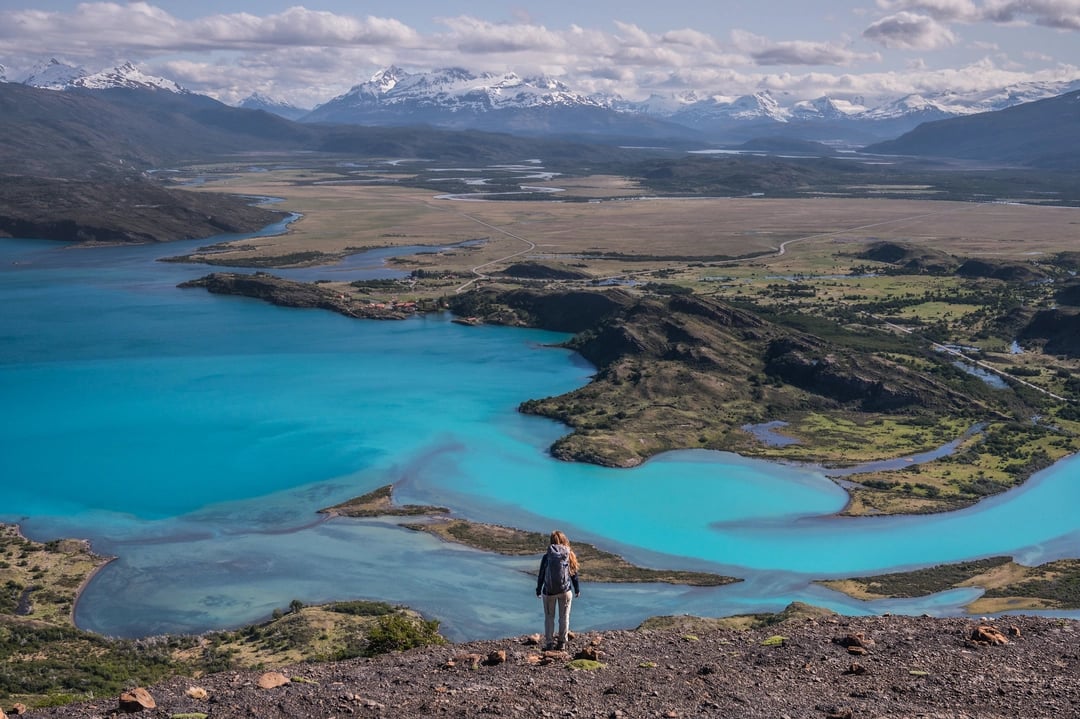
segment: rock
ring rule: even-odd
[[[119,710],[123,712],[130,713],[139,712],[156,708],[156,703],[152,696],[145,688],[139,687],[127,692],[122,693],[119,698]]]
[[[496,650],[488,654],[487,661],[487,665],[496,665],[504,663],[507,661],[507,654],[506,650]]]
[[[992,626],[988,625],[980,624],[972,630],[970,637],[971,641],[979,645],[1004,645],[1009,643],[1008,638],[999,630]]]
[[[1015,625],[1009,625],[1008,632],[1009,636],[1016,637],[1021,637],[1021,631],[1019,627]]]
[[[867,638],[863,632],[854,632],[842,637],[833,639],[834,642],[850,649],[851,647],[868,648],[874,646],[874,640]]]
[[[582,649],[575,653],[574,658],[577,659],[584,659],[596,661],[599,661],[602,656],[602,653],[595,645],[591,644],[582,648]]]
[[[851,710],[853,719],[921,717],[925,719],[1067,719],[1080,705],[1079,621],[1028,616],[983,622],[970,618],[867,617],[820,618],[816,625],[802,621],[751,628],[698,629],[699,641],[685,641],[685,627],[580,633],[571,653],[598,646],[594,639],[603,635],[604,669],[571,672],[571,660],[561,651],[542,656],[539,647],[521,647],[522,637],[426,647],[327,664],[309,663],[295,673],[313,683],[294,683],[280,691],[264,691],[256,685],[262,671],[232,670],[191,678],[180,675],[148,688],[159,705],[136,716],[166,719],[171,716],[260,717],[492,717],[507,719],[560,719],[661,718],[670,710],[682,717],[761,719],[825,719]],[[137,715],[117,712],[114,695],[29,711],[34,719],[103,719],[115,712],[118,718]],[[471,659],[451,670],[441,668],[448,658],[474,653],[483,659],[500,650],[506,650],[507,662],[468,672]],[[866,659],[849,655],[836,639],[859,633],[878,641]],[[997,626],[1011,641],[1004,647],[976,645],[969,637],[977,626]],[[789,639],[782,648],[763,648],[759,642],[781,630]],[[194,700],[185,694],[196,682],[207,691],[208,700]],[[1009,637],[1009,625],[1018,626],[1026,640]],[[10,698],[2,707],[11,714]]]
[[[855,645],[847,647],[847,651],[849,655],[859,656],[863,656],[869,653],[866,649],[860,646],[853,646]]]
[[[478,669],[483,659],[481,655],[476,653],[458,654],[451,660],[452,664],[451,666],[463,666],[473,670]]]
[[[208,693],[203,687],[193,686],[187,689],[185,693],[190,698],[198,700],[203,700],[208,698]]]
[[[263,689],[272,689],[286,685],[290,683],[289,678],[279,672],[266,672],[261,675],[258,680],[258,686]]]
[[[12,714],[16,715],[20,715],[25,714],[28,710],[25,704],[20,702],[14,704],[12,708]]]
[[[844,708],[842,709],[837,709],[826,713],[826,719],[853,719],[853,711],[849,708]]]
[[[530,646],[536,646],[540,645],[541,641],[541,635],[537,633],[529,635],[524,639],[523,644]]]

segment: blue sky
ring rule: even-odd
[[[341,0],[202,0],[143,2],[76,2],[72,0],[0,0],[0,59],[9,80],[18,80],[36,62],[52,57],[96,71],[130,59],[146,72],[166,76],[189,88],[233,103],[255,90],[308,107],[331,98],[392,63],[412,72],[457,65],[471,70],[553,75],[579,91],[617,93],[629,99],[686,91],[729,96],[767,89],[782,102],[827,95],[867,102],[915,92],[928,93],[948,89],[971,92],[1028,80],[1050,81],[1080,78],[1080,0],[768,0],[707,3],[695,0],[632,3],[603,0],[551,0],[541,3],[510,3],[493,0],[364,2]]]

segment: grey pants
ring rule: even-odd
[[[545,619],[544,627],[546,644],[553,644],[554,623],[557,605],[559,618],[558,632],[558,641],[564,645],[568,640],[569,620],[572,598],[572,592],[568,591],[563,593],[551,595],[543,595],[543,599]]]

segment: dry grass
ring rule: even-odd
[[[711,258],[775,252],[783,241],[791,241],[784,256],[759,260],[773,273],[805,271],[829,261],[821,252],[857,251],[860,244],[879,239],[904,240],[961,255],[1024,259],[1069,248],[1079,217],[1074,209],[916,200],[722,198],[718,199],[644,199],[616,202],[465,202],[437,199],[433,191],[384,186],[305,184],[318,177],[303,171],[235,175],[205,184],[206,189],[286,198],[279,207],[305,214],[287,235],[235,243],[251,255],[270,256],[313,250],[338,254],[350,248],[410,245],[445,245],[472,239],[487,239],[485,247],[440,256],[435,264],[444,269],[465,269],[537,245],[529,254],[543,256],[576,256],[587,251],[637,257]],[[546,182],[572,190],[574,194],[635,197],[641,191],[622,177],[594,176]],[[588,265],[600,275],[681,266],[687,261],[588,259]]]
[[[93,554],[85,541],[68,539],[43,544],[26,539],[19,532],[18,527],[11,525],[0,525],[0,586],[11,592],[11,600],[25,597],[28,601],[26,619],[61,626],[73,626],[71,614],[77,594],[94,572],[108,562],[109,558]]]

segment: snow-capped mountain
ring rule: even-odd
[[[888,154],[960,158],[985,162],[1027,165],[1071,170],[1080,165],[1080,146],[1076,141],[1080,127],[1080,89],[1071,92],[998,110],[952,118],[943,121],[923,124],[896,139],[868,146],[867,151]]]
[[[579,92],[557,78],[520,76],[514,73],[477,73],[461,68],[446,68],[429,72],[410,72],[392,65],[309,112],[257,93],[240,102],[240,107],[264,110],[282,117],[309,122],[377,125],[428,125],[451,129],[476,129],[528,134],[553,134],[615,138],[680,138],[695,141],[742,142],[753,138],[772,137],[859,145],[898,137],[923,122],[994,111],[1080,89],[1080,79],[1056,82],[1027,82],[987,90],[926,92],[865,102],[861,97],[824,96],[809,100],[782,94],[779,99],[765,90],[739,96],[706,89],[687,90],[637,101]],[[53,58],[34,67],[22,83],[55,90],[76,89],[138,88],[188,93],[174,81],[145,74],[130,63],[93,74]]]
[[[927,121],[945,119],[1001,109],[1062,94],[1080,88],[1080,80],[1059,82],[1031,82],[983,91],[963,93],[950,91],[902,96],[868,107],[858,97],[848,100],[826,96],[811,100],[800,100],[786,106],[780,105],[771,94],[765,91],[733,98],[718,95],[701,97],[695,93],[683,93],[665,98],[654,95],[642,103],[622,103],[617,106],[626,111],[643,112],[677,122],[729,141],[767,135],[816,140],[845,140],[856,143],[896,137]]]
[[[854,102],[823,96],[813,100],[805,100],[797,102],[790,108],[790,118],[794,121],[839,120],[845,120],[865,113],[868,108]]]
[[[447,68],[425,73],[413,73],[391,66],[315,109],[302,119],[306,122],[409,125],[424,124],[453,129],[478,129],[529,134],[604,135],[615,137],[673,137],[695,135],[693,131],[662,119],[640,114],[620,113],[613,108],[615,98],[594,96],[574,91],[561,81],[546,77],[521,77],[514,73],[476,73],[460,68]]]
[[[679,109],[671,117],[677,121],[685,120],[695,123],[715,121],[760,121],[787,122],[790,114],[787,109],[783,108],[767,90],[733,98],[718,96],[709,97]]]
[[[931,99],[919,94],[910,94],[873,108],[862,114],[862,119],[869,120],[893,120],[901,118],[917,118],[921,121],[942,119],[977,112],[978,110],[967,111],[967,107],[946,96]]]
[[[84,68],[70,65],[51,57],[48,61],[37,63],[22,80],[22,84],[43,89],[62,90],[68,88],[72,82],[88,74]]]
[[[176,93],[184,93],[189,92],[176,83],[165,78],[145,74],[129,61],[115,67],[95,73],[89,73],[85,68],[69,65],[52,58],[47,62],[36,65],[22,82],[27,85],[44,89],[57,90],[86,89],[92,90],[120,88],[164,90]]]
[[[265,111],[291,120],[296,120],[308,114],[309,110],[299,108],[285,101],[256,92],[243,99],[238,105],[240,108]]]
[[[113,68],[78,78],[71,81],[70,86],[74,88],[91,89],[112,89],[117,88],[162,90],[177,93],[184,93],[189,92],[173,81],[165,78],[145,74],[129,61]]]
[[[501,110],[546,107],[608,107],[611,101],[587,96],[572,91],[562,82],[548,78],[522,78],[513,73],[498,74],[490,73],[475,74],[462,68],[446,68],[427,73],[409,73],[394,66],[373,75],[369,81],[356,85],[347,92],[319,106],[305,119],[309,121],[349,121],[372,113],[383,114],[387,111],[421,113],[434,111],[456,113],[480,113]]]

